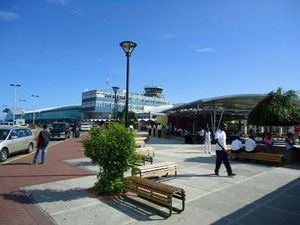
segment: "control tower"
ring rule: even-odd
[[[163,89],[162,87],[158,86],[145,86],[144,89],[145,93],[144,91],[144,96],[153,97],[162,98],[164,97],[162,93]]]

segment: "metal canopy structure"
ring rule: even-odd
[[[182,117],[188,117],[192,118],[204,116],[210,120],[212,129],[215,130],[219,125],[221,121],[225,121],[246,119],[249,113],[266,95],[258,94],[242,94],[240,95],[232,95],[203,99],[180,105],[164,111],[163,112],[173,116]]]

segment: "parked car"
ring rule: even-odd
[[[58,122],[56,123],[52,123],[50,127],[50,139],[66,139],[71,137],[71,132],[70,125],[68,123],[64,122]]]
[[[86,122],[82,122],[80,126],[80,130],[83,131],[89,131],[91,129],[92,125],[91,124]]]
[[[24,151],[27,153],[31,153],[34,149],[35,143],[35,138],[34,134],[30,128],[26,128],[22,127],[6,125],[0,125],[0,161],[5,161],[11,154]]]

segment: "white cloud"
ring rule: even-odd
[[[195,51],[201,53],[215,53],[215,50],[211,48],[196,48]]]
[[[189,48],[199,53],[215,53],[215,50],[213,48],[209,47],[202,47],[198,44],[194,44],[189,47]]]
[[[80,17],[92,20],[96,19],[95,18],[88,14],[81,11],[80,9],[76,8],[75,10],[75,8],[71,10],[72,13]]]
[[[19,19],[19,15],[15,13],[11,12],[4,11],[0,11],[0,20],[5,21],[14,21],[18,19]]]
[[[53,3],[59,4],[63,6],[67,5],[68,4],[68,0],[48,0],[48,2]]]
[[[173,39],[177,36],[175,34],[171,33],[164,33],[166,34],[162,34],[155,37],[156,39],[161,40],[168,40]]]

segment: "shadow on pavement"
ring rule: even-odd
[[[206,157],[202,157],[200,156],[188,158],[183,161],[185,162],[191,162],[206,163],[210,163],[215,164],[215,157],[213,154],[212,156]]]
[[[138,221],[149,221],[160,220],[164,220],[164,213],[156,208],[152,206],[149,205],[147,201],[147,205],[143,202],[135,199],[134,200],[135,196],[125,195],[119,195],[117,196],[113,196],[108,198],[106,197],[99,197],[98,199],[102,202],[134,219]],[[162,217],[158,216],[158,214],[162,216]]]
[[[162,138],[164,137],[160,138],[151,136],[149,139],[149,141],[145,144],[184,144],[184,140],[176,138]]]
[[[31,165],[31,166],[34,164],[27,162],[29,163],[21,162],[19,163],[7,163],[1,164],[1,166],[5,166],[18,165]]]
[[[264,225],[268,224],[277,225],[298,225],[300,217],[300,205],[299,203],[300,199],[299,195],[300,191],[300,178],[298,178],[268,194],[254,202],[250,203],[246,206],[228,215],[211,224],[213,225],[234,224],[253,225],[251,224],[260,225]]]
[[[94,174],[90,174],[90,173],[88,174],[46,174],[30,175],[6,175],[8,176],[4,175],[0,175],[0,177],[8,178],[9,177],[68,177],[72,178],[75,177],[79,177],[94,176]]]

